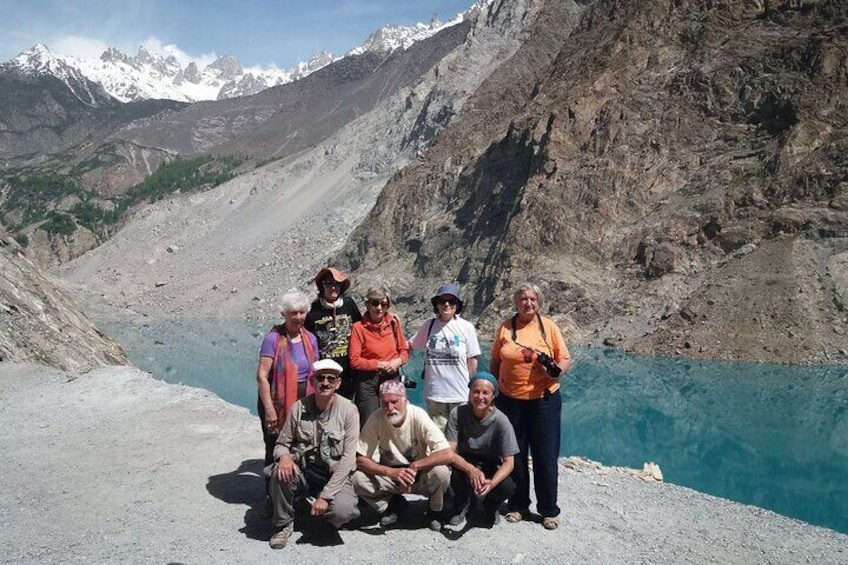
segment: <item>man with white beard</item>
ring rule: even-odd
[[[380,526],[387,527],[396,522],[404,500],[402,495],[408,493],[426,496],[429,500],[427,517],[428,527],[436,531],[441,530],[443,501],[450,479],[450,464],[453,458],[453,451],[442,432],[422,408],[409,404],[404,386],[400,381],[390,380],[382,383],[379,388],[381,409],[370,416],[360,433],[356,472],[353,477],[354,488],[358,496],[381,514]]]

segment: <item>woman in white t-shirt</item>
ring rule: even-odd
[[[459,317],[463,305],[458,287],[448,283],[440,286],[431,300],[436,317],[424,323],[409,343],[410,349],[425,351],[424,370],[424,396],[427,403],[429,415],[443,432],[450,412],[455,407],[467,401],[469,378],[477,372],[477,357],[481,354],[475,328],[470,322]]]

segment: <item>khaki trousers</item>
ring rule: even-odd
[[[389,500],[393,494],[402,494],[398,484],[388,477],[367,475],[361,471],[356,471],[353,476],[353,484],[356,494],[382,515],[387,509]],[[448,488],[450,480],[450,468],[445,465],[440,465],[425,471],[419,472],[413,485],[410,493],[428,497],[430,510],[440,512],[443,507],[444,495]]]

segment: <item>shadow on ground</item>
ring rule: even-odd
[[[210,476],[207,483],[207,491],[213,496],[229,504],[242,504],[248,506],[244,518],[244,526],[239,531],[249,538],[268,542],[273,532],[270,519],[263,517],[263,511],[265,496],[265,482],[263,472],[264,464],[262,459],[250,459],[242,462],[237,469],[231,472]]]

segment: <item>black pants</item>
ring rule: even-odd
[[[383,380],[376,371],[355,371],[354,373],[356,387],[355,402],[360,414],[360,428],[364,426],[369,416],[380,408],[379,385]]]
[[[343,368],[342,377],[342,381],[337,393],[346,398],[352,401],[354,400],[356,391],[356,382],[354,372],[350,369],[348,357],[332,358]]]
[[[454,494],[454,515],[458,514],[467,509],[474,494],[470,479],[467,474],[457,469],[452,469],[451,484]],[[482,502],[486,513],[491,513],[496,511],[504,501],[514,494],[516,487],[515,482],[508,476],[485,496]],[[487,478],[491,479],[499,468],[499,464],[488,462],[477,463],[469,461],[482,471]]]

